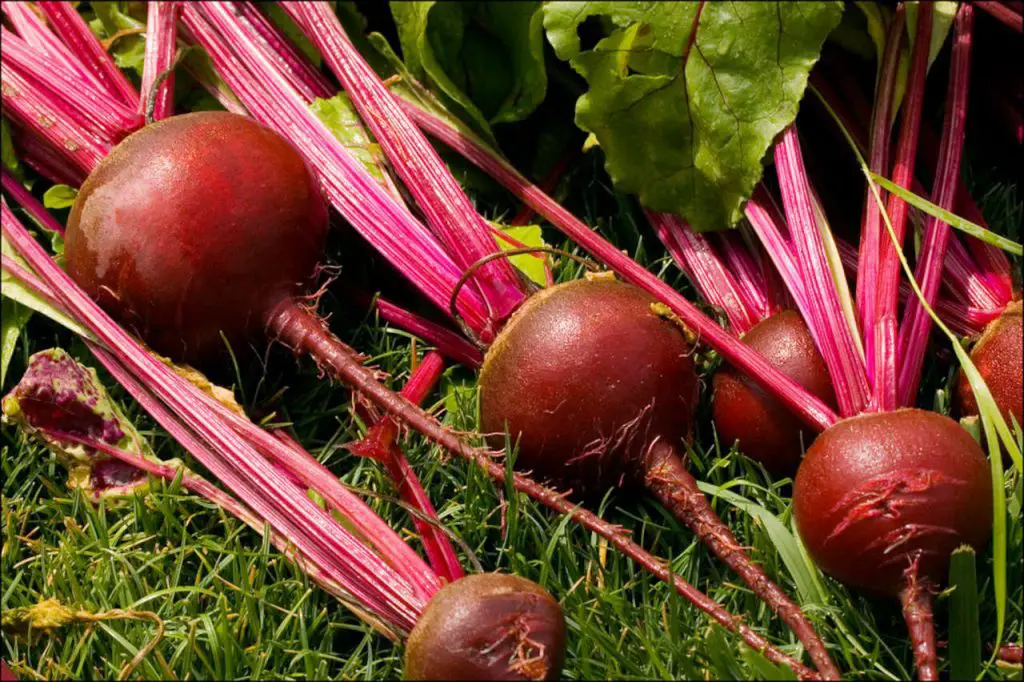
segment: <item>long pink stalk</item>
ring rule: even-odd
[[[19,125],[12,118],[11,123],[12,140],[19,160],[23,162],[42,176],[55,184],[65,184],[71,186],[77,186],[83,182],[85,174],[78,162],[70,160],[67,155],[61,153],[47,141],[36,136],[34,132]]]
[[[436,347],[445,357],[471,368],[478,368],[482,363],[482,353],[462,336],[443,326],[416,315],[385,299],[376,298],[375,306],[382,319],[423,339]]]
[[[475,208],[429,142],[395,102],[389,92],[352,44],[336,15],[325,2],[280,2],[281,6],[303,26],[345,88],[355,106],[424,214],[428,224],[460,267],[466,269],[498,248],[490,234],[482,229]],[[498,259],[478,268],[474,275],[483,297],[491,307],[493,324],[497,325],[516,309],[526,296],[522,281],[507,261]],[[493,334],[496,329],[484,330]]]
[[[955,294],[962,300],[978,307],[989,308],[1002,308],[1010,301],[1011,296],[1000,296],[992,292],[990,282],[967,249],[962,241],[951,235],[948,245],[942,283],[947,290]]]
[[[628,281],[652,294],[699,335],[700,339],[720,353],[724,359],[746,373],[777,397],[810,426],[823,430],[839,419],[831,409],[719,326],[678,293],[584,224],[505,161],[446,122],[396,97],[405,112],[427,133],[445,144],[492,177],[520,200],[530,206],[567,236]]]
[[[84,133],[73,123],[73,116],[66,114],[66,107],[41,88],[35,87],[5,60],[0,60],[0,91],[5,115],[13,121],[31,132],[40,141],[45,142],[51,153],[61,159],[74,174],[80,184],[96,164],[110,151],[111,147]]]
[[[304,496],[285,496],[282,491],[288,490],[286,481],[261,455],[220,419],[212,419],[204,403],[213,399],[179,376],[140,347],[135,340],[114,323],[53,261],[31,237],[3,203],[2,208],[2,230],[15,249],[39,275],[67,310],[89,328],[109,351],[166,404],[217,456],[202,463],[269,523],[295,542],[297,548],[327,570],[338,560],[348,562],[346,575],[337,574],[353,595],[386,620],[405,628],[411,627],[425,600],[411,590],[407,580]]]
[[[973,22],[973,9],[970,4],[962,4],[956,17],[952,59],[944,127],[940,147],[939,166],[936,173],[932,196],[934,203],[948,210],[952,209],[960,171],[967,106]],[[899,405],[913,405],[919,384],[925,349],[932,323],[930,318],[915,296],[908,303],[900,329]],[[950,226],[930,216],[926,223],[921,259],[914,274],[929,305],[933,305],[936,299],[950,234]]]
[[[851,416],[859,413],[867,406],[869,390],[864,360],[861,356],[849,325],[843,313],[834,279],[827,258],[805,170],[795,127],[791,125],[782,135],[775,147],[775,160],[785,211],[798,266],[808,290],[809,315],[804,316],[831,376],[842,416]]]
[[[139,96],[132,85],[100,43],[79,13],[69,2],[41,1],[37,4],[56,34],[62,39],[69,49],[96,78],[108,93],[121,104],[133,109],[138,105]]]
[[[175,59],[177,28],[180,6],[176,0],[165,2],[148,2],[147,10],[146,41],[138,110],[140,114],[149,116],[153,120],[161,120],[173,114],[174,74],[170,69]]]
[[[19,2],[3,1],[2,8],[18,35],[32,46],[47,55],[54,63],[58,63],[80,76],[94,88],[105,90],[96,75],[81,62],[62,41],[58,38],[35,12],[30,2]]]
[[[439,309],[446,311],[452,292],[462,273],[432,235],[404,206],[397,203],[314,115],[267,58],[247,45],[248,34],[226,7],[213,3],[184,5],[183,22],[199,44],[207,50],[219,74],[255,117],[287,138],[302,152],[316,172],[329,201],[368,242],[400,271]],[[482,329],[488,325],[485,304],[473,288],[465,287],[460,291],[457,303],[460,314],[473,329]],[[217,24],[216,30],[206,18]],[[225,31],[223,38],[217,30]]]
[[[27,212],[45,228],[60,235],[64,235],[64,228],[44,207],[6,168],[1,168],[0,173],[0,187],[5,192],[18,204],[24,207]]]
[[[976,0],[972,3],[1011,29],[1018,33],[1024,33],[1024,15],[1015,11],[1002,3],[995,0]]]
[[[435,509],[401,448],[396,443],[400,428],[390,417],[384,417],[370,428],[366,436],[361,440],[347,447],[353,453],[374,458],[384,464],[403,501],[427,518],[414,517],[413,522],[419,533],[430,564],[437,574],[450,582],[462,577],[464,572],[449,538],[437,525],[438,519]],[[421,404],[439,380],[444,368],[444,360],[440,353],[432,351],[425,356],[410,376],[400,394],[414,404]]]
[[[880,253],[883,236],[880,210],[869,186],[865,191],[859,255],[860,264],[858,268],[855,290],[855,299],[865,345],[869,384],[874,385],[874,370],[877,360],[874,349],[876,314],[880,276]],[[874,173],[885,174],[888,169],[893,97],[905,23],[904,6],[901,2],[890,23],[875,93],[875,101],[872,116],[868,166]]]
[[[102,143],[112,145],[142,124],[142,117],[115,101],[99,87],[94,87],[78,73],[66,68],[59,60],[54,60],[5,28],[0,28],[3,44],[2,59],[15,71],[29,83],[45,89],[48,98],[62,104],[62,113],[71,117],[81,130],[89,133]]]
[[[649,221],[673,258],[688,276],[703,298],[724,311],[734,334],[740,335],[750,329],[759,321],[753,312],[746,308],[738,285],[707,238],[694,232],[686,222],[677,216],[644,209]]]
[[[756,244],[746,244],[744,232],[745,227],[741,225],[738,229],[717,234],[717,240],[726,265],[738,285],[738,290],[746,308],[759,320],[765,319],[777,311],[778,303],[772,299],[773,293],[770,289],[770,279],[771,267],[760,261],[760,251],[756,250]]]

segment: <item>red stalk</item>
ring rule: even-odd
[[[597,234],[494,153],[445,122],[396,97],[405,112],[427,133],[455,151],[492,177],[523,202],[529,205],[567,236],[628,281],[651,294],[671,309],[683,323],[695,330],[702,340],[721,354],[723,358],[743,371],[781,400],[810,426],[822,430],[839,419],[828,407],[805,391],[801,386],[784,375],[702,313],[681,295]]]
[[[134,110],[138,106],[139,95],[97,39],[76,9],[68,2],[41,1],[37,3],[52,28],[70,50],[93,75],[114,100]]]
[[[378,297],[374,303],[382,319],[423,339],[437,348],[445,356],[470,368],[479,368],[483,359],[480,351],[462,336],[447,328],[412,313],[388,301]]]
[[[940,148],[939,162],[933,189],[933,202],[948,210],[952,210],[960,170],[968,95],[973,19],[973,9],[970,4],[963,4],[957,13],[944,127]],[[899,405],[913,405],[919,384],[925,349],[932,322],[930,317],[916,298],[909,300],[900,329],[899,349],[902,360],[899,370]],[[915,271],[915,277],[921,285],[922,294],[929,305],[933,305],[936,299],[950,234],[950,226],[930,217],[926,222],[922,256]]]
[[[738,286],[738,290],[746,308],[760,321],[769,317],[781,307],[773,297],[769,282],[774,275],[770,266],[761,262],[760,255],[756,250],[756,245],[746,243],[742,226],[736,231],[717,234],[718,242],[727,267],[731,272]]]
[[[62,154],[47,142],[38,138],[30,132],[24,129],[12,121],[11,130],[15,148],[18,158],[38,173],[55,184],[66,184],[70,186],[78,186],[83,180],[83,173],[78,163],[68,159],[66,154]]]
[[[998,1],[992,0],[976,0],[972,3],[1017,33],[1024,33],[1024,16]]]
[[[465,269],[498,249],[491,235],[482,229],[474,207],[431,145],[395,102],[387,89],[360,55],[345,33],[337,17],[327,4],[316,2],[302,3],[280,2],[281,6],[302,25],[341,82],[352,101],[426,217],[429,226],[461,268]],[[526,298],[521,280],[506,260],[497,259],[477,269],[474,278],[492,311],[492,323],[499,324]],[[485,341],[490,339],[491,330],[484,330]]]
[[[905,570],[906,585],[900,594],[903,613],[913,645],[915,666],[919,680],[924,681],[938,680],[937,661],[934,620],[932,610],[932,599],[930,585],[918,578],[917,559]]]
[[[0,171],[0,187],[18,204],[24,207],[33,218],[40,221],[43,227],[52,232],[62,235],[64,234],[64,226],[59,223],[27,189],[3,167]]]
[[[706,237],[694,232],[684,220],[672,214],[654,212],[645,209],[645,213],[660,239],[679,266],[691,280],[703,298],[726,313],[730,328],[737,336],[747,331],[760,321],[754,313],[746,307],[738,284]]]
[[[464,575],[456,553],[447,535],[437,527],[438,518],[435,510],[413,469],[396,441],[399,434],[399,427],[392,419],[385,417],[372,426],[363,439],[348,446],[348,450],[356,454],[373,457],[384,464],[403,501],[424,515],[426,519],[414,517],[413,522],[420,535],[430,564],[437,574],[450,582],[456,580]],[[410,376],[400,395],[419,406],[434,388],[444,369],[444,362],[441,353],[433,351],[426,355]]]
[[[539,186],[541,190],[548,194],[553,192],[564,173],[568,165],[569,160],[574,154],[567,152],[558,158],[555,164],[541,182]],[[515,226],[524,225],[528,224],[535,214],[531,207],[524,205],[508,224]]]
[[[141,88],[141,95],[138,108],[140,114],[149,116],[153,120],[161,120],[173,114],[174,75],[172,71],[168,72],[174,62],[176,50],[177,21],[180,14],[180,4],[173,2],[148,2],[147,10],[146,43]],[[153,111],[146,111],[151,105]]]
[[[790,126],[775,145],[775,158],[784,207],[793,242],[797,265],[807,288],[807,299],[810,315],[803,314],[831,376],[842,415],[849,416],[860,413],[868,405],[868,386],[865,366],[841,307],[835,283],[829,266],[811,196],[810,186],[804,168],[795,126]]]
[[[383,192],[379,184],[312,113],[271,63],[256,50],[250,50],[247,35],[228,9],[216,4],[190,4],[184,6],[183,17],[184,24],[210,55],[217,71],[258,120],[284,136],[301,151],[314,169],[330,202],[367,241],[399,270],[439,309],[446,311],[454,287],[462,273],[429,232],[405,207]],[[487,324],[487,313],[483,302],[472,287],[464,287],[459,293],[458,310],[472,329],[483,329]],[[205,12],[226,35],[221,36],[204,17]],[[237,45],[242,52],[234,53],[231,45]]]
[[[865,355],[870,360],[867,364],[869,384],[876,385],[874,369],[881,361],[874,351],[876,311],[880,281],[880,256],[883,233],[880,210],[870,187],[865,190],[859,257],[859,264],[855,289],[856,306],[865,344]],[[880,68],[871,123],[871,136],[869,146],[869,167],[874,173],[885,174],[888,169],[893,97],[905,22],[904,5],[900,3],[889,25],[884,54]]]
[[[4,28],[0,28],[3,41],[3,58],[12,69],[33,86],[44,89],[49,100],[60,103],[62,112],[73,120],[80,130],[91,135],[101,144],[113,144],[142,125],[142,117],[112,100],[106,92],[87,81],[78,73],[65,67],[59,60],[55,60]]]

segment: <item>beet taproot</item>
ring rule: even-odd
[[[469,575],[445,586],[432,597],[409,637],[405,657],[405,677],[412,680],[548,680],[559,678],[564,660],[566,629],[561,608],[548,592],[535,583],[515,575],[488,573]]]
[[[699,388],[693,358],[694,344],[677,322],[661,314],[654,298],[639,289],[607,277],[591,277],[554,286],[534,294],[508,321],[486,354],[479,379],[481,429],[494,447],[504,448],[506,432],[517,449],[515,467],[570,488],[576,493],[592,500],[614,486],[631,490],[644,485],[679,521],[688,527],[795,631],[824,675],[839,675],[825,647],[798,606],[752,560],[712,508],[679,456],[690,438]]]
[[[1024,362],[1021,357],[1024,344],[1024,328],[1022,324],[1022,302],[1018,300],[1009,304],[1002,314],[988,325],[971,351],[971,358],[992,394],[996,404],[1009,424],[1012,416],[1024,427],[1024,389],[1021,382],[1024,377]],[[978,407],[976,399],[965,374],[961,368],[958,376],[957,395],[960,408],[964,415],[978,415]]]
[[[224,112],[202,112],[175,116],[147,126],[124,139],[93,171],[82,186],[68,220],[65,253],[68,273],[85,291],[120,322],[133,329],[158,352],[187,361],[201,360],[222,347],[221,332],[232,343],[242,342],[265,325],[265,316],[279,300],[295,295],[310,280],[323,254],[328,208],[304,159],[283,137],[247,117]]]
[[[805,448],[813,441],[814,433],[803,427],[802,421],[777,399],[769,395],[758,385],[733,367],[726,365],[717,371],[712,380],[712,415],[719,438],[724,446],[730,446],[738,441],[740,452],[761,464],[773,475],[785,476],[794,474]],[[785,310],[763,320],[748,331],[742,341],[763,356],[775,367],[832,408],[836,407],[834,388],[827,368],[800,314],[792,310]]]

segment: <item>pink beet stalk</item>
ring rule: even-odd
[[[443,355],[470,368],[478,368],[482,363],[482,353],[462,336],[443,326],[425,319],[386,300],[377,297],[375,304],[376,308],[382,319],[421,338],[435,346]]]
[[[952,209],[960,170],[967,105],[973,21],[973,9],[970,4],[963,4],[957,13],[944,128],[940,148],[939,164],[933,190],[933,202],[948,210]],[[899,370],[899,404],[912,406],[919,385],[924,353],[932,322],[916,298],[909,301],[900,329],[899,347],[902,360]],[[950,234],[950,226],[930,217],[926,222],[922,256],[915,273],[926,301],[932,306],[936,299]]]
[[[868,385],[864,362],[841,308],[834,279],[829,267],[812,201],[809,183],[805,172],[795,127],[790,126],[775,146],[775,159],[787,220],[792,236],[797,263],[808,291],[809,316],[805,314],[805,319],[814,337],[834,383],[841,414],[848,416],[860,413],[868,403]]]
[[[645,210],[646,215],[663,243],[676,262],[691,280],[703,298],[724,311],[733,332],[738,335],[747,331],[759,321],[754,313],[745,306],[739,286],[707,238],[694,232],[686,222],[675,215]]]
[[[875,358],[874,350],[876,311],[880,269],[880,252],[883,233],[880,209],[869,186],[865,192],[859,256],[860,264],[858,268],[855,292],[858,315],[865,343],[867,359]],[[888,169],[893,96],[904,28],[904,5],[900,4],[890,24],[876,88],[869,149],[869,167],[874,173],[885,174]],[[874,366],[868,362],[868,381],[874,385]]]
[[[706,343],[720,353],[724,359],[739,368],[777,397],[809,425],[821,431],[839,419],[831,409],[707,317],[681,295],[588,227],[497,155],[449,124],[409,103],[396,98],[406,113],[426,132],[454,150],[492,177],[523,202],[529,205],[567,236],[628,281],[649,293],[667,306]]]
[[[175,1],[168,2],[148,2],[147,10],[146,43],[139,106],[139,113],[145,115],[151,120],[161,120],[173,114],[174,75],[171,69],[176,53],[177,24],[181,6]]]
[[[102,144],[113,144],[140,126],[143,121],[139,115],[113,100],[108,94],[99,87],[95,87],[78,73],[65,67],[59,60],[55,60],[4,28],[0,28],[3,42],[3,60],[33,87],[42,88],[50,100],[60,103],[62,110],[83,132],[87,132]]]
[[[1018,33],[1024,33],[1024,15],[996,0],[976,0],[973,4],[977,6],[984,11],[1011,29]]]
[[[4,234],[68,311],[89,328],[104,346],[152,391],[199,437],[207,443],[216,457],[201,460],[203,464],[268,522],[293,541],[301,552],[311,557],[322,569],[334,571],[338,561],[344,561],[349,575],[335,573],[353,595],[385,619],[406,629],[410,628],[426,600],[410,590],[409,582],[305,496],[285,496],[289,483],[259,453],[221,420],[212,418],[204,403],[216,401],[152,357],[121,329],[64,273],[29,235],[3,203],[2,212]]]
[[[105,91],[99,80],[70,50],[50,29],[32,9],[31,3],[6,1],[1,4],[3,10],[17,34],[29,44],[49,57],[53,63],[57,63],[80,76],[94,88]]]
[[[446,311],[453,290],[462,273],[432,235],[410,212],[382,190],[379,184],[315,116],[264,55],[248,47],[247,34],[226,8],[215,3],[184,5],[183,21],[192,35],[209,53],[218,72],[257,120],[280,133],[299,149],[316,172],[329,201],[367,241],[401,272],[438,308]],[[487,326],[487,312],[483,301],[472,287],[463,287],[457,300],[459,313],[472,329],[482,329]],[[225,32],[223,38],[205,16],[208,11],[210,20]],[[240,52],[236,54],[230,45],[238,45]]]
[[[52,28],[70,50],[95,77],[111,97],[123,105],[133,109],[138,105],[139,95],[97,39],[76,9],[68,2],[42,1],[37,3]]]
[[[439,575],[450,582],[462,577],[464,573],[449,538],[438,526],[437,514],[430,500],[401,448],[396,443],[400,428],[392,419],[385,417],[371,427],[364,439],[347,447],[356,454],[373,457],[384,464],[403,501],[427,518],[414,517],[413,521],[420,535],[430,564]],[[433,351],[426,355],[410,376],[400,394],[415,404],[421,404],[433,389],[443,372],[444,362],[440,353]]]
[[[359,54],[345,33],[337,17],[327,4],[319,2],[299,3],[282,1],[281,6],[303,26],[343,85],[361,115],[426,217],[428,224],[460,267],[466,269],[498,248],[490,234],[482,230],[474,207],[448,169],[423,135],[402,111],[380,80]],[[481,294],[490,306],[493,324],[501,323],[526,297],[521,279],[506,260],[497,259],[479,268],[473,277],[479,283]],[[495,331],[485,330],[485,337]]]
[[[760,262],[759,254],[756,244],[746,244],[743,232],[746,228],[741,225],[737,230],[716,235],[726,266],[731,272],[738,286],[738,290],[746,308],[760,321],[777,312],[778,302],[773,299],[773,293],[770,289],[770,280],[773,274],[771,268]]]
[[[24,207],[28,213],[46,229],[52,232],[62,235],[64,234],[64,226],[60,224],[28,190],[4,168],[0,170],[0,187],[18,204]]]

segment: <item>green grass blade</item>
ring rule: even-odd
[[[981,653],[981,636],[979,626],[978,596],[974,550],[968,546],[962,546],[952,553],[949,575],[949,585],[954,588],[950,599],[949,614],[949,657],[951,668],[951,679],[969,680],[976,679],[980,671]]]
[[[991,245],[1018,256],[1024,255],[1024,247],[1019,243],[997,234],[975,223],[958,216],[947,210],[871,171],[867,171],[873,181],[884,188],[925,213],[934,217],[965,233]]]

